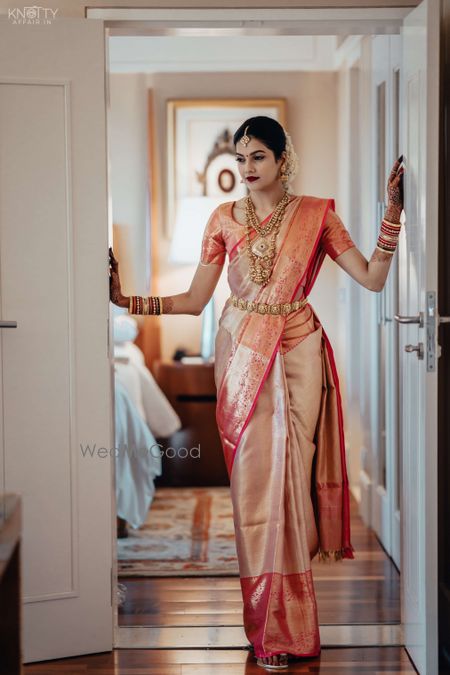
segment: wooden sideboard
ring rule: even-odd
[[[204,486],[229,485],[228,475],[223,457],[222,447],[215,419],[216,403],[216,389],[214,379],[214,364],[209,362],[199,363],[185,363],[178,361],[156,361],[153,365],[153,372],[158,383],[181,419],[182,429],[174,434],[168,439],[158,439],[164,450],[162,457],[163,473],[156,481],[156,485],[173,486]]]

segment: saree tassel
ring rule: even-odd
[[[354,558],[353,551],[353,547],[347,547],[332,551],[327,551],[319,550],[318,555],[319,562],[324,562],[341,561],[345,558]]]

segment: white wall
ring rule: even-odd
[[[338,77],[339,120],[338,153],[340,164],[338,192],[344,218],[353,239],[368,260],[376,246],[377,224],[374,219],[374,165],[371,57],[372,37],[365,37],[345,54]],[[346,406],[346,438],[348,449],[349,480],[353,492],[359,499],[365,480],[361,483],[361,476],[370,481],[372,476],[371,460],[377,440],[378,383],[376,366],[377,351],[376,294],[365,289],[344,274],[345,321],[340,324],[339,343],[345,346],[342,356],[345,366]],[[365,506],[362,515],[370,522],[370,514]],[[365,499],[366,506],[371,499]]]
[[[142,286],[146,279],[145,269],[149,256],[145,249],[146,236],[147,180],[148,163],[147,144],[147,94],[145,76],[137,74],[129,77],[113,76],[110,81],[108,117],[108,131],[109,143],[108,147],[110,171],[110,189],[112,201],[113,223],[124,229],[124,235],[120,240],[125,242],[121,249],[122,259],[125,254],[127,258],[122,261],[120,269],[124,294],[132,294],[138,286]]]
[[[163,3],[159,0],[108,0],[108,3],[103,3],[108,7],[149,7],[160,8],[165,5],[176,8],[207,8],[216,7],[220,8],[229,7],[242,7],[242,0],[173,0]],[[44,6],[58,9],[58,16],[85,17],[85,8],[94,5],[83,0],[51,0]],[[327,7],[392,7],[392,0],[327,0],[321,4]],[[275,0],[246,0],[246,8],[279,8],[279,3]],[[283,0],[283,7],[311,7],[311,0]],[[396,0],[395,6],[403,7],[416,6],[420,0]],[[0,13],[7,14],[8,8],[14,6],[10,0],[0,0]]]

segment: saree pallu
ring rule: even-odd
[[[240,579],[244,605],[244,629],[258,657],[286,652],[298,656],[314,656],[320,652],[319,622],[310,561],[318,552],[322,557],[353,558],[350,536],[348,482],[346,473],[342,410],[337,373],[332,348],[318,318],[309,304],[286,316],[248,313],[237,308],[228,300],[221,315],[216,341],[215,374],[217,389],[217,420],[230,480]],[[310,292],[326,253],[320,245],[328,210],[334,206],[332,201],[303,196],[289,202],[278,237],[278,248],[270,281],[264,288],[258,287],[249,280],[247,255],[240,231],[230,223],[228,240],[224,240],[223,221],[219,231],[211,222],[203,245],[206,261],[221,241],[230,255],[229,282],[232,293],[239,297],[264,303],[293,302]]]

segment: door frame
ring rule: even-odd
[[[411,2],[409,7],[345,8],[331,8],[325,4],[313,9],[217,9],[213,8],[193,9],[168,8],[162,9],[136,8],[86,8],[86,18],[103,20],[107,37],[116,36],[212,35],[263,35],[322,35],[350,34],[366,35],[399,34],[404,18],[418,3]],[[364,644],[376,645],[404,644],[397,639],[402,633],[402,622],[398,632],[371,631],[369,641],[365,640]],[[127,646],[129,629],[117,627],[117,608],[115,604],[115,647]],[[349,638],[345,644],[358,645],[358,638],[352,643],[350,626],[334,626]],[[117,579],[117,558],[113,562],[115,576]],[[334,632],[334,644],[343,644],[339,640]],[[136,648],[136,633],[146,632],[137,630],[132,639]],[[438,224],[436,219],[435,226],[437,238]]]

